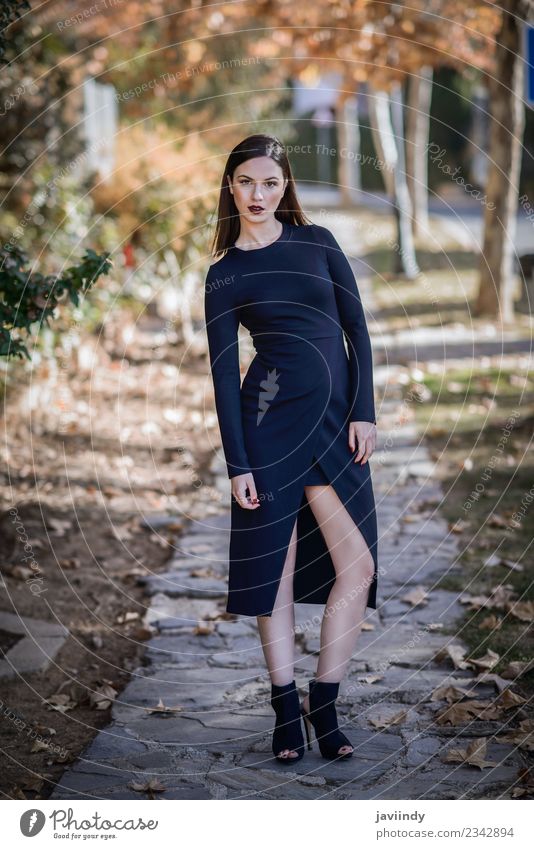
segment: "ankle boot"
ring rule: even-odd
[[[271,685],[271,704],[276,714],[276,724],[273,734],[272,747],[273,753],[278,761],[283,764],[294,763],[300,760],[304,754],[304,742],[301,723],[301,716],[299,699],[294,680],[286,685]],[[278,753],[285,749],[296,751],[299,756],[278,757]]]
[[[307,733],[309,724],[313,725],[322,757],[329,759],[347,759],[353,756],[353,751],[346,753],[338,754],[340,747],[352,745],[346,736],[339,730],[335,702],[338,696],[340,683],[321,682],[314,679],[309,682],[309,696],[310,710],[307,714],[302,704],[300,708],[305,720]]]

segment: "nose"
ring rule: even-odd
[[[260,187],[257,183],[255,185],[253,193],[253,198],[254,200],[258,200],[262,199],[262,195]]]

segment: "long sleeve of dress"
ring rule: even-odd
[[[376,423],[374,395],[372,349],[364,312],[356,280],[348,259],[332,233],[325,227],[316,225],[321,243],[325,246],[328,264],[334,287],[340,321],[347,343],[352,389],[351,395],[352,403],[349,421],[364,421]]]
[[[235,284],[231,281],[219,281],[211,268],[206,277],[204,292],[204,306],[211,372],[214,388],[215,402],[222,442],[229,478],[251,471],[244,443],[240,391],[240,374],[238,332],[239,322],[238,311],[234,305],[234,294]]]

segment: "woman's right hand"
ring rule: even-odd
[[[244,509],[252,510],[257,509],[260,505],[257,495],[253,474],[250,472],[244,474],[238,475],[231,478],[231,491],[238,504]],[[249,491],[249,496],[245,495],[247,487]]]

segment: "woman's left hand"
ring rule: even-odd
[[[369,422],[349,422],[349,438],[348,436],[349,448],[353,453],[356,449],[356,442],[358,446],[358,452],[354,458],[354,462],[362,461],[362,465],[367,461],[374,451],[376,446],[376,437],[377,431],[376,424]]]

